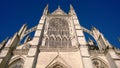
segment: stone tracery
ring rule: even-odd
[[[71,46],[71,43],[69,31],[69,26],[67,21],[61,18],[54,18],[50,20],[49,23],[47,35],[50,37],[46,39],[46,43],[45,44],[46,46],[55,47],[66,47],[67,45],[70,46]],[[56,38],[51,38],[51,36],[54,36]],[[68,45],[68,44],[69,44],[70,45]]]
[[[98,59],[94,59],[92,60],[94,68],[109,68],[104,62]]]

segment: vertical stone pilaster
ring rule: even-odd
[[[72,25],[75,35],[76,35],[76,40],[78,40],[78,43],[81,45],[86,45],[86,41],[84,36],[83,31],[81,27],[78,19],[76,15],[76,14],[72,16],[73,23],[73,27]]]
[[[111,68],[119,68],[119,65],[118,67],[116,61],[115,63],[116,59],[120,59],[119,58],[116,54],[113,49],[109,49],[107,55],[106,56],[108,61]],[[119,61],[118,63],[120,63]]]
[[[84,68],[93,68],[92,62],[90,58],[89,52],[88,51],[88,47],[83,45],[81,47],[80,45],[80,50],[83,62]]]
[[[45,20],[45,16],[43,15],[40,20],[38,25],[33,39],[31,43],[33,45],[37,45],[41,42],[39,41],[42,40],[43,30],[44,30],[44,26],[45,22],[44,24]]]
[[[36,46],[31,48],[30,49],[27,56],[24,66],[24,68],[34,68],[36,64],[35,65],[36,61],[37,57],[36,59],[37,55],[37,50]]]

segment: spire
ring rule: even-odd
[[[69,14],[74,15],[76,14],[74,9],[71,3],[70,5],[70,9]]]
[[[47,4],[44,10],[43,14],[46,15],[48,14],[48,4]]]

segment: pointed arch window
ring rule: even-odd
[[[24,63],[23,59],[19,58],[21,59],[18,59],[13,62],[9,65],[9,68],[23,68]]]

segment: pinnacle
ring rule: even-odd
[[[61,10],[60,5],[58,5],[58,9]]]
[[[71,3],[70,5],[70,9],[74,9]]]

